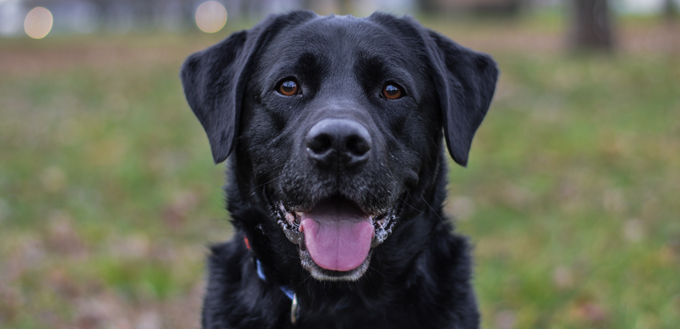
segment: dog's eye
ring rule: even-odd
[[[281,94],[285,96],[292,96],[298,94],[300,89],[296,81],[294,80],[284,80],[284,81],[280,83],[277,89],[277,91]]]
[[[397,84],[387,83],[383,88],[381,95],[385,98],[392,100],[398,99],[402,97],[403,96],[403,92],[400,86],[396,85]]]

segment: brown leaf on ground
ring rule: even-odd
[[[165,329],[200,328],[200,318],[203,295],[205,290],[205,282],[200,282],[193,287],[187,296],[183,296],[180,298],[176,298],[163,305],[160,313],[164,316],[163,327]]]
[[[574,278],[573,271],[568,266],[561,265],[556,268],[553,272],[553,281],[558,289],[562,290],[572,288],[574,285]]]
[[[177,230],[181,229],[186,221],[188,212],[194,208],[198,203],[200,199],[198,193],[189,191],[176,194],[170,204],[165,207],[163,211],[163,220],[166,225],[173,230]]]
[[[152,247],[150,239],[148,235],[143,233],[139,233],[126,236],[115,237],[108,242],[107,250],[113,255],[122,260],[139,259],[143,259],[149,257]]]
[[[47,279],[48,284],[52,291],[56,292],[59,296],[65,299],[73,299],[82,294],[82,288],[85,288],[79,283],[74,281],[72,277],[62,268],[57,268],[49,272]]]
[[[65,212],[61,211],[53,211],[48,217],[48,230],[45,242],[49,250],[61,254],[80,258],[85,257],[86,253],[87,252],[83,242],[76,231],[73,225],[73,220],[71,216]]]
[[[474,201],[470,197],[464,196],[457,196],[448,200],[448,201],[445,205],[445,211],[452,216],[454,220],[467,221],[474,215],[476,210]]]
[[[570,313],[572,317],[581,322],[587,323],[593,325],[602,324],[607,322],[609,318],[608,314],[604,307],[600,304],[596,302],[592,301],[581,301],[576,304],[572,309]]]
[[[511,329],[515,328],[516,316],[515,312],[508,310],[504,310],[499,312],[495,315],[495,322],[496,328],[501,329]]]
[[[18,315],[22,306],[23,302],[22,297],[19,291],[12,287],[5,284],[0,284],[0,325],[6,322],[10,322],[14,320]],[[1,277],[0,275],[0,279],[3,282],[7,282]]]
[[[639,242],[643,240],[647,235],[647,230],[646,226],[644,222],[638,219],[630,219],[624,222],[623,229],[623,236],[626,241],[633,242]]]

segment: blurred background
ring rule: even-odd
[[[291,0],[221,0],[0,0],[0,328],[116,328],[125,329],[198,328],[207,245],[230,238],[231,231],[221,189],[224,179],[223,166],[214,166],[205,133],[184,101],[177,70],[185,57],[255,23],[269,13],[308,7],[320,13],[367,15],[376,10],[416,16],[421,22],[464,45],[494,55],[502,72],[494,103],[473,144],[468,169],[451,164],[449,197],[446,207],[459,231],[469,236],[475,247],[475,280],[485,328],[678,328],[680,319],[680,24],[676,0]]]

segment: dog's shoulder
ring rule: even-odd
[[[282,295],[271,293],[272,287],[258,277],[254,260],[239,238],[234,238],[229,242],[213,245],[208,256],[208,271],[207,286],[202,315],[202,327],[207,329],[214,328],[279,328],[278,324],[283,324],[290,320],[286,317],[281,315],[289,314],[285,303],[282,303]]]

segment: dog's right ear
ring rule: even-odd
[[[233,150],[236,144],[242,100],[248,78],[252,72],[252,65],[259,49],[283,27],[292,23],[303,21],[315,16],[312,12],[293,12],[285,15],[271,15],[252,29],[235,33],[214,46],[189,56],[182,66],[180,74],[185,95],[188,103],[205,130],[210,143],[214,162],[219,163],[225,160]]]
[[[254,36],[248,31],[242,31],[233,34],[219,43],[207,49],[190,55],[183,64],[181,70],[181,78],[185,96],[189,105],[205,130],[209,140],[215,164],[225,160],[231,152],[235,144],[243,87],[241,82],[255,43],[251,41]]]

